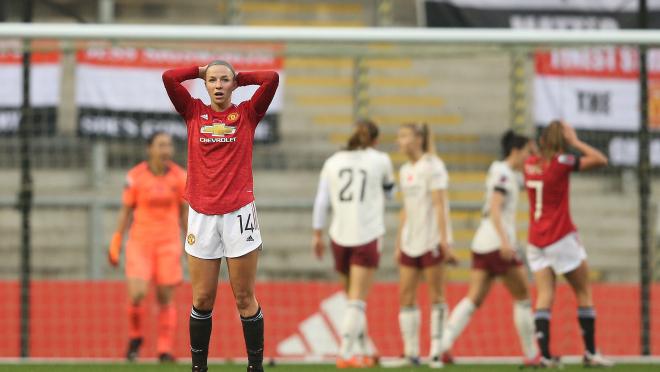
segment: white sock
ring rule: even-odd
[[[357,339],[360,329],[361,318],[364,313],[365,304],[364,301],[356,300],[349,300],[346,308],[342,324],[341,335],[341,343],[339,352],[339,356],[344,359],[348,359],[352,357],[353,345]]]
[[[527,358],[534,358],[538,353],[538,348],[535,337],[535,333],[534,316],[531,308],[531,304],[529,300],[524,300],[520,301],[515,301],[513,314],[515,326],[517,330],[523,353]]]
[[[441,354],[451,349],[455,341],[469,322],[476,308],[475,304],[467,297],[461,300],[456,306],[449,317],[443,332],[441,344]]]
[[[404,345],[404,355],[407,357],[419,357],[419,337],[420,311],[416,306],[402,308],[400,309],[399,318],[400,328]]]
[[[360,320],[360,329],[357,340],[358,351],[361,355],[366,356],[373,356],[375,353],[375,347],[372,342],[368,335],[368,327],[366,313],[366,304]]]
[[[445,322],[448,316],[449,310],[447,304],[443,302],[443,303],[434,304],[431,311],[430,328],[431,341],[430,354],[431,357],[440,356],[442,352],[441,349],[441,342],[444,328],[446,323]]]

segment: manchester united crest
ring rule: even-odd
[[[234,112],[235,113],[230,113],[226,118],[227,122],[234,122],[238,120],[239,116],[239,114]]]

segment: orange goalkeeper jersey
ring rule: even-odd
[[[146,161],[137,165],[128,172],[123,197],[123,203],[128,206],[134,208],[133,219],[129,235],[129,239],[144,242],[171,240],[180,240],[180,209],[183,202],[186,180],[186,171],[171,161],[167,165],[167,170],[164,175],[159,176],[152,174]]]

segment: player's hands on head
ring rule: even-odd
[[[108,251],[108,257],[109,263],[116,268],[119,264],[121,249],[122,240],[122,236],[119,232],[115,232],[112,237]]]
[[[325,244],[322,237],[322,234],[318,233],[315,232],[313,236],[312,245],[315,256],[320,260],[323,258],[325,250]]]
[[[499,251],[499,253],[502,259],[506,261],[512,261],[517,257],[517,253],[510,244],[506,243],[507,244],[503,244]]]
[[[208,64],[207,65],[201,66],[199,68],[199,72],[198,76],[199,78],[204,80],[205,79],[205,75]]]

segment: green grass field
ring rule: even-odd
[[[61,364],[0,364],[0,372],[33,372],[81,372],[85,371],[114,372],[126,372],[130,371],[143,372],[177,372],[190,370],[187,364],[168,365],[146,364]],[[480,372],[492,372],[521,371],[517,365],[503,365],[456,365],[444,367],[444,371],[467,372],[471,371]],[[338,371],[333,365],[278,365],[265,370],[272,372],[323,372]],[[607,371],[643,372],[660,371],[660,365],[642,364],[621,364]],[[209,372],[245,372],[245,366],[236,364],[210,365]],[[426,367],[408,368],[379,368],[361,369],[358,371],[402,372],[431,370]],[[577,365],[567,365],[560,371],[580,371],[586,369]]]

